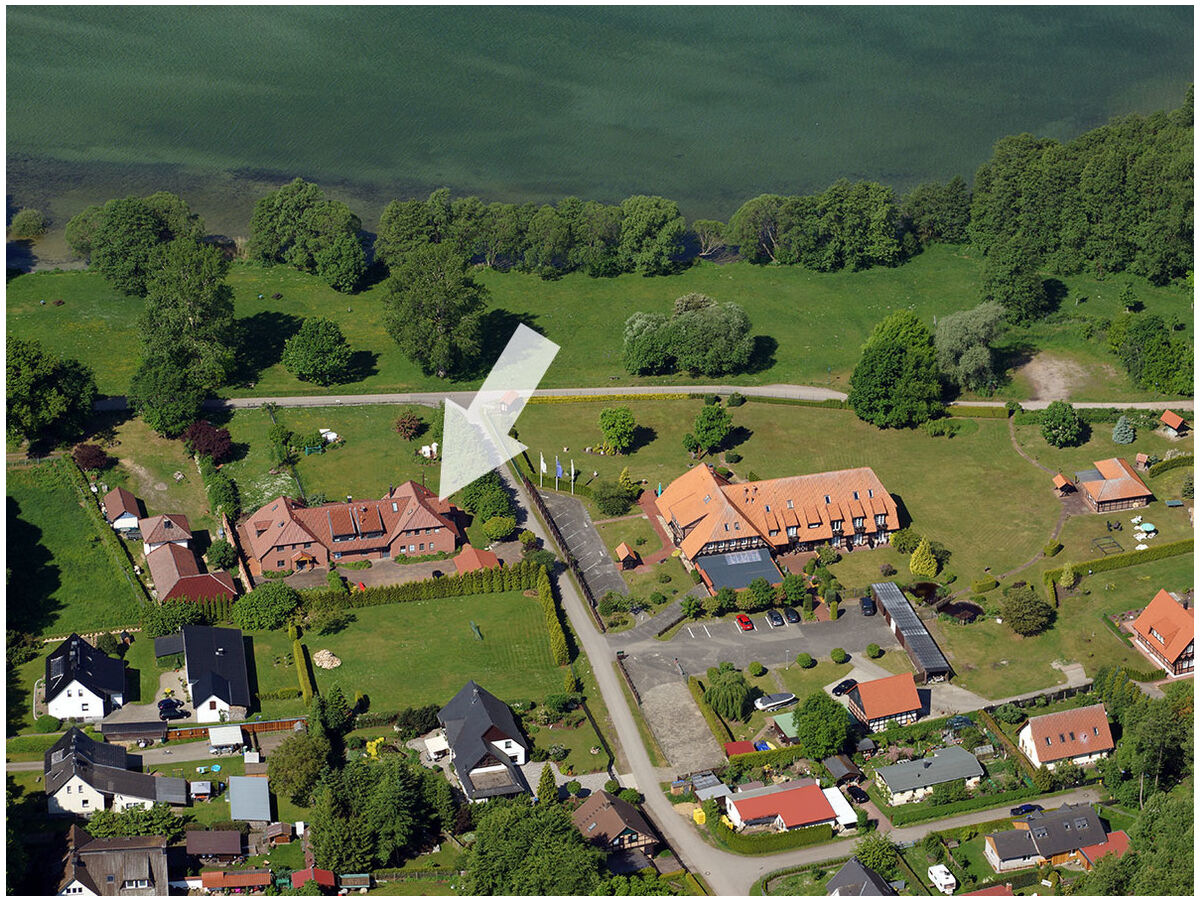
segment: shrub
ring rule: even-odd
[[[361,750],[365,745],[366,741],[361,735],[350,735],[345,742],[347,749],[354,750]]]
[[[112,462],[112,458],[100,447],[94,444],[79,444],[72,450],[72,455],[76,464],[81,469],[85,471],[92,470],[100,470],[109,466]]]
[[[727,451],[725,454],[725,461],[730,464],[736,464],[742,461],[743,458],[741,454],[735,451]]]
[[[840,553],[831,545],[827,544],[823,544],[817,548],[817,558],[821,566],[829,566],[838,562],[841,558]]]
[[[516,519],[512,516],[505,515],[491,518],[484,522],[482,527],[485,534],[490,540],[503,540],[511,536],[516,531]]]
[[[833,649],[830,654],[833,662],[837,664],[844,664],[849,660],[849,656],[843,648],[838,647]]]
[[[109,632],[105,632],[98,637],[95,642],[95,647],[102,652],[109,656],[118,658],[123,655],[123,650],[125,645],[117,640],[116,636]]]
[[[239,599],[233,609],[233,623],[243,630],[255,631],[260,630],[276,630],[282,627],[299,602],[299,594],[289,586],[277,581],[268,581],[258,586],[248,594]]]
[[[909,527],[899,529],[893,533],[890,539],[890,543],[897,552],[904,555],[910,555],[916,550],[922,539],[921,536]]]
[[[816,662],[812,656],[808,653],[804,652],[799,654],[796,658],[796,663],[800,668],[807,669],[815,666]]]
[[[897,571],[894,566],[889,563],[884,563],[879,567],[881,575],[887,577],[894,576]]]
[[[237,554],[235,548],[229,543],[223,539],[217,539],[212,542],[206,554],[209,565],[217,569],[231,569],[237,564]]]
[[[1194,495],[1194,477],[1192,473],[1188,473],[1185,477],[1181,489],[1181,497],[1187,499],[1193,499]]]
[[[523,529],[518,536],[519,541],[522,547],[523,554],[527,554],[538,549],[539,543],[539,539],[535,533],[528,529]]]
[[[1063,549],[1063,545],[1057,541],[1052,541],[1043,547],[1043,555],[1048,558],[1050,558],[1058,554]]]
[[[34,730],[39,733],[46,734],[57,732],[61,729],[62,724],[60,720],[48,715],[42,715],[34,722]]]
[[[721,402],[720,396],[716,394],[707,394],[703,396],[705,405],[710,406],[719,406]]]
[[[46,220],[42,213],[38,210],[30,208],[22,208],[14,216],[9,226],[9,230],[13,238],[17,240],[30,240],[38,238],[45,234],[46,228]]]
[[[421,434],[425,427],[425,422],[421,417],[412,412],[405,412],[396,418],[393,424],[395,431],[402,439],[411,440]]]
[[[577,796],[582,789],[582,784],[577,780],[572,780],[567,782],[564,786],[567,793],[572,796]]]
[[[1136,431],[1134,427],[1130,422],[1127,416],[1122,415],[1114,426],[1112,433],[1112,439],[1115,443],[1125,445],[1132,444],[1136,437]]]
[[[761,662],[753,661],[748,665],[747,670],[751,676],[760,677],[765,674],[766,669]]]
[[[1042,418],[1042,434],[1046,441],[1053,446],[1060,448],[1078,445],[1085,439],[1086,428],[1073,407],[1065,401],[1057,400],[1051,402],[1044,412]]]
[[[671,582],[671,575],[666,572],[660,572],[656,580],[661,584],[667,584]]]
[[[644,799],[640,792],[632,788],[623,788],[618,795],[620,798],[628,803],[636,805],[642,803]]]
[[[866,649],[867,656],[872,659],[880,658],[883,654],[883,651],[878,644],[870,643]]]
[[[216,465],[224,462],[232,455],[232,442],[229,430],[211,425],[208,421],[198,421],[192,423],[183,433],[182,438],[189,452],[199,457],[208,457]]]
[[[730,394],[726,401],[726,407],[737,407],[742,405],[746,402],[746,398],[739,392],[735,392]]]
[[[592,496],[600,512],[606,516],[613,517],[623,515],[629,511],[630,497],[626,491],[614,482],[599,480],[592,487]]]
[[[714,472],[723,478],[729,478],[732,474],[731,470],[723,466],[716,466]]]
[[[991,577],[987,577],[972,582],[972,591],[976,594],[984,594],[998,587],[998,583],[996,579]]]

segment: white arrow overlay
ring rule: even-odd
[[[507,435],[559,350],[559,346],[522,324],[518,326],[487,378],[467,409],[450,400],[446,400],[443,428],[442,461],[440,471],[439,498],[444,499],[525,450],[526,446]]]

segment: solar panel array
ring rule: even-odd
[[[870,585],[872,593],[883,607],[890,621],[902,637],[902,642],[915,663],[926,673],[950,673],[950,665],[907,599],[895,584],[889,582]]]

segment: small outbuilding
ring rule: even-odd
[[[731,742],[726,742],[723,749],[727,757],[731,757],[735,755],[755,752],[755,748],[753,742],[749,741],[735,741]]]
[[[336,888],[336,879],[332,871],[312,866],[305,869],[293,872],[291,876],[292,889],[298,889],[304,886],[310,880],[315,881],[320,887],[332,889]]]
[[[500,561],[496,554],[490,551],[478,549],[468,544],[454,559],[455,567],[459,574],[463,574],[489,568],[494,568],[500,566]]]
[[[1056,496],[1063,497],[1075,491],[1073,483],[1060,472],[1054,476],[1052,481]]]
[[[186,832],[186,854],[203,859],[224,862],[232,862],[244,857],[243,836],[239,830],[195,830]]]
[[[615,552],[617,560],[622,569],[629,569],[634,568],[640,563],[640,559],[637,553],[625,542],[621,542],[617,547]]]
[[[138,499],[129,491],[122,487],[116,487],[106,494],[102,501],[106,520],[114,530],[128,534],[137,531],[141,512]]]
[[[849,783],[859,783],[863,780],[864,775],[860,768],[847,756],[843,754],[839,754],[823,759],[822,763],[839,786]]]
[[[235,821],[247,821],[270,822],[272,818],[268,780],[266,778],[251,776],[230,776],[229,781],[230,809],[230,818]]]
[[[291,823],[285,822],[277,822],[268,826],[265,832],[265,838],[273,845],[278,845],[291,843],[293,836],[293,827]]]
[[[1169,409],[1164,411],[1160,419],[1168,435],[1172,437],[1180,437],[1188,428],[1188,424],[1183,418]]]

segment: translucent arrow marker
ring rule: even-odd
[[[440,471],[439,498],[444,499],[528,448],[508,436],[509,432],[559,350],[559,346],[522,324],[518,326],[481,388],[467,409],[450,400],[446,401],[443,428],[442,461]]]

